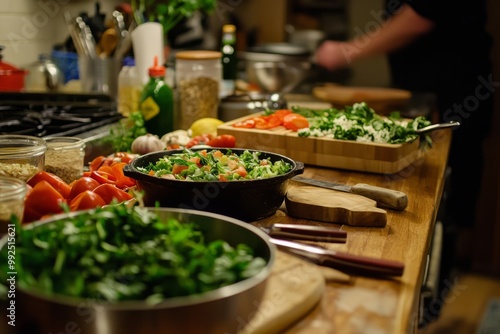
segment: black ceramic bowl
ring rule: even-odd
[[[182,152],[184,150],[169,150],[150,153],[140,156],[124,167],[124,174],[136,180],[140,189],[144,191],[144,205],[154,207],[157,201],[161,207],[168,207],[190,209],[218,213],[248,222],[258,220],[273,215],[282,204],[286,194],[288,180],[296,175],[304,173],[304,164],[293,160],[285,156],[260,150],[260,159],[268,159],[272,162],[282,160],[291,164],[292,168],[288,173],[267,179],[249,180],[221,182],[217,181],[188,181],[165,179],[152,176],[140,172],[136,167],[145,167],[157,161],[162,157]],[[232,148],[231,151],[240,156],[246,149]],[[229,149],[220,148],[221,152],[226,153]],[[251,152],[256,152],[256,150],[247,150]]]

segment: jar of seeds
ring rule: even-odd
[[[68,184],[81,177],[83,173],[85,150],[85,143],[82,139],[75,137],[46,137],[45,140],[47,144],[47,151],[45,157],[45,165],[44,170],[58,176]]]
[[[181,129],[188,129],[195,120],[208,117],[217,118],[220,86],[222,75],[221,53],[214,51],[193,50],[191,51],[181,51],[176,54],[176,62],[175,66],[176,80],[176,90],[178,101],[178,121],[176,122]]]

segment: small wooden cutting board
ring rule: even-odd
[[[288,189],[285,201],[287,214],[294,217],[313,220],[357,226],[370,227],[385,227],[387,220],[387,212],[380,208],[376,207],[377,202],[363,196],[339,191],[310,186],[293,186]]]
[[[307,314],[319,301],[324,292],[325,282],[325,278],[317,265],[305,261],[281,251],[277,251],[277,258],[262,301],[254,317],[248,324],[239,334],[256,334],[279,333],[292,324]]]

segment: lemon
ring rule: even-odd
[[[189,131],[191,135],[191,137],[194,137],[199,135],[208,134],[215,136],[217,135],[217,127],[220,125],[224,124],[224,122],[216,118],[212,118],[208,117],[207,118],[203,118],[199,119],[192,123],[189,129]]]

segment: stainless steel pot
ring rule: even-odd
[[[171,217],[198,224],[203,231],[207,241],[223,239],[232,245],[244,243],[254,249],[254,255],[261,257],[268,263],[258,274],[243,281],[202,294],[168,299],[161,303],[153,306],[141,301],[131,301],[110,303],[56,296],[43,295],[35,290],[30,290],[18,286],[15,292],[15,327],[7,325],[8,300],[0,300],[0,315],[4,321],[0,322],[0,332],[8,334],[13,333],[28,333],[33,334],[52,333],[119,334],[137,334],[170,333],[174,334],[223,333],[237,333],[247,325],[256,313],[263,296],[276,257],[276,247],[270,243],[268,236],[258,228],[232,218],[210,213],[180,209],[148,208],[157,212],[163,218],[167,219]],[[64,213],[39,223],[47,224],[68,216]],[[7,246],[7,236],[0,241],[0,249]],[[79,215],[75,212],[68,215]]]
[[[245,94],[231,95],[221,99],[218,108],[218,118],[225,122],[269,109],[284,109],[288,107],[287,103],[283,96],[279,94],[272,94],[252,93],[250,92]]]
[[[306,48],[298,45],[294,45],[286,43],[275,43],[273,44],[266,44],[251,48],[247,51],[239,53],[238,57],[245,62],[245,69],[248,83],[257,84],[265,93],[287,93],[293,90],[308,78],[312,63],[310,57],[310,51]]]
[[[41,54],[38,60],[32,64],[28,68],[29,72],[26,78],[26,91],[33,92],[42,92],[55,91],[59,89],[63,86],[64,82],[64,76],[61,70],[51,61],[47,55]]]

